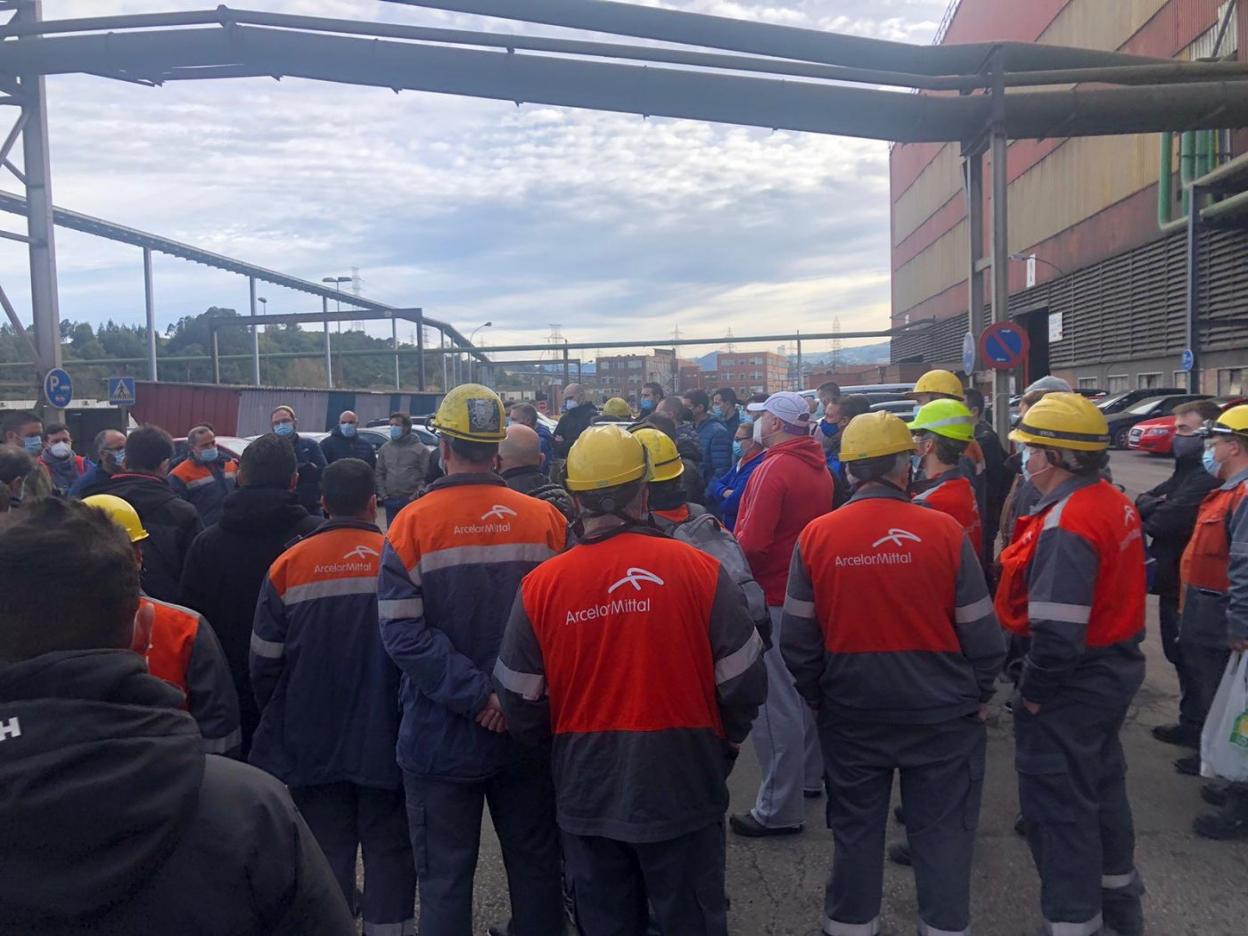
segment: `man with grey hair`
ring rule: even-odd
[[[220,519],[224,499],[235,489],[238,463],[223,456],[216,444],[215,431],[211,425],[201,424],[190,429],[187,438],[189,456],[169,472],[169,485],[177,495],[194,506],[206,528]]]
[[[124,470],[124,460],[126,437],[121,431],[114,429],[105,429],[96,434],[92,444],[92,451],[97,457],[94,467],[83,475],[68,491],[69,497],[81,499],[103,491],[112,476]]]
[[[571,383],[563,390],[563,413],[557,425],[554,435],[555,452],[558,457],[566,459],[571,447],[583,431],[590,426],[596,413],[593,403],[589,400],[586,389],[578,383]]]

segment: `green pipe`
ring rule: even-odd
[[[1157,216],[1159,228],[1165,228],[1172,220],[1173,192],[1173,142],[1174,134],[1169,131],[1161,133]]]
[[[1180,141],[1180,174],[1181,196],[1181,217],[1187,217],[1189,213],[1190,187],[1195,177],[1195,133],[1191,131],[1186,131],[1181,134]]]

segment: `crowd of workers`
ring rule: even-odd
[[[369,935],[468,936],[484,806],[500,841],[513,914],[490,933],[554,936],[571,921],[580,934],[726,934],[725,782],[748,735],[763,775],[753,808],[726,818],[733,834],[757,838],[801,833],[805,799],[825,796],[835,847],[820,927],[829,936],[876,935],[893,776],[899,773],[905,841],[891,853],[915,870],[920,934],[969,933],[971,865],[985,771],[986,723],[999,682],[1011,682],[1021,820],[1040,878],[1043,934],[1139,936],[1145,927],[1120,731],[1144,675],[1145,593],[1160,595],[1162,642],[1183,686],[1178,724],[1155,729],[1158,740],[1196,748],[1231,654],[1248,652],[1248,408],[1190,404],[1178,410],[1175,476],[1132,504],[1108,477],[1108,426],[1097,407],[1054,377],[1025,393],[1009,456],[982,416],[984,398],[947,371],[931,371],[914,386],[918,409],[910,424],[826,383],[813,406],[791,391],[741,402],[731,389],[672,396],[648,383],[635,411],[620,398],[596,408],[581,385],[569,385],[553,433],[532,408],[470,383],[450,390],[430,424],[440,442],[430,453],[400,412],[376,454],[348,411],[320,445],[299,434],[295,411],[280,406],[237,463],[222,456],[210,425],[190,428],[184,460],[160,427],[99,433],[93,462],[74,454],[68,429],[22,413],[6,418],[0,461],[0,811],[0,933],[354,933],[353,914]],[[1197,822],[1209,838],[1248,838],[1248,786],[1223,777],[1201,791],[1218,810]],[[1202,773],[1197,754],[1177,762],[1183,773]]]

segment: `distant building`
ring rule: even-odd
[[[926,364],[895,364],[878,363],[874,364],[850,365],[843,366],[834,371],[808,372],[803,378],[803,389],[816,389],[821,385],[829,381],[834,382],[843,387],[854,386],[903,383],[913,383],[930,367]]]
[[[718,372],[714,370],[705,370],[695,361],[680,359],[678,362],[677,391],[682,393],[695,389],[700,389],[711,393],[715,389]]]
[[[738,394],[771,393],[790,388],[789,363],[786,357],[774,352],[750,351],[746,352],[719,352],[717,356],[717,385],[733,388]]]
[[[650,353],[607,356],[597,358],[597,386],[608,396],[613,395],[635,400],[644,384],[651,382],[659,383],[666,388],[671,386],[676,362],[675,354],[672,350],[656,349]]]

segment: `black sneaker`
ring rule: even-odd
[[[912,866],[912,860],[910,848],[907,843],[898,843],[888,846],[887,855],[890,861],[898,865],[908,867]]]
[[[1230,814],[1225,811],[1219,814],[1199,816],[1194,823],[1194,830],[1197,835],[1208,839],[1226,841],[1248,839],[1248,812],[1241,812],[1237,814]]]
[[[1208,804],[1220,808],[1225,806],[1228,800],[1228,794],[1225,788],[1210,784],[1202,787],[1200,794],[1203,801]]]
[[[1201,775],[1201,759],[1199,755],[1190,755],[1174,760],[1174,765],[1177,772],[1183,775],[1198,777]]]
[[[741,814],[734,814],[729,817],[729,825],[734,833],[747,837],[769,837],[799,834],[802,830],[802,825],[794,826],[770,827],[761,825],[751,812]]]
[[[1151,731],[1152,736],[1157,740],[1167,744],[1199,750],[1201,740],[1199,731],[1177,724],[1155,726]]]

